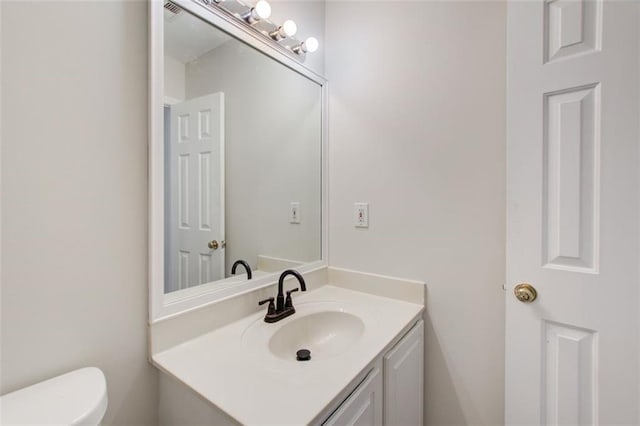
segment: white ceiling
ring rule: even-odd
[[[176,15],[170,12],[165,9],[165,29],[164,45],[165,54],[185,64],[196,59],[205,53],[219,46],[225,42],[231,39],[231,37],[214,27],[198,18],[183,10]]]

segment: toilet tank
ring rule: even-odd
[[[105,376],[100,369],[88,366],[4,395],[0,399],[0,417],[2,425],[34,425],[95,426],[99,425],[106,411],[107,405],[107,388]]]

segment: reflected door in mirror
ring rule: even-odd
[[[168,219],[167,242],[165,249],[167,253],[167,278],[164,291],[169,292],[206,283],[224,278],[225,259],[223,246],[211,242],[224,240],[225,221],[224,210],[224,99],[223,93],[214,93],[171,105],[169,137],[166,142],[168,187],[167,208]]]

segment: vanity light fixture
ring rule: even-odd
[[[269,3],[265,0],[259,0],[249,11],[245,13],[242,17],[248,24],[253,24],[261,20],[265,20],[269,18],[271,14],[271,7]]]
[[[295,35],[297,31],[297,27],[296,23],[292,20],[286,20],[278,29],[274,31],[269,34],[274,40],[278,41],[288,37],[291,37]]]
[[[245,0],[195,0],[208,7],[224,11],[225,13],[242,22],[277,46],[277,48],[295,56],[300,62],[304,62],[307,53],[315,52],[318,48],[318,40],[312,36],[302,42],[293,37],[297,32],[297,24],[292,20],[286,20],[281,26],[269,20],[271,13],[271,5],[265,0],[259,0],[252,6]]]
[[[307,53],[307,52],[311,53],[316,52],[319,46],[319,43],[317,39],[313,37],[308,37],[305,41],[294,47],[292,49],[295,53],[304,52],[302,53]]]

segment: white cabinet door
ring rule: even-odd
[[[424,325],[421,319],[402,339],[395,347],[384,356],[384,424],[391,426],[414,426],[423,424],[423,389]]]
[[[350,426],[354,425],[361,426],[378,426],[382,425],[382,375],[379,367],[375,367],[367,377],[345,401],[340,407],[323,425],[330,426]]]

